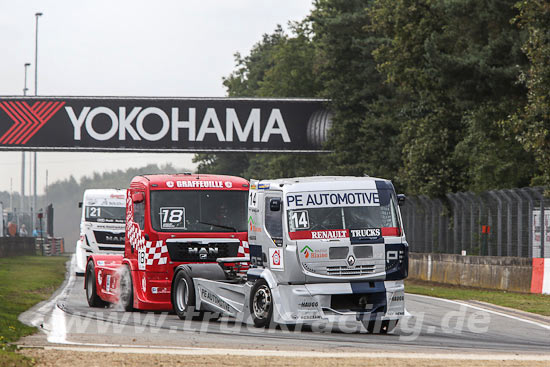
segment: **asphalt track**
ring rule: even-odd
[[[180,320],[175,314],[162,313],[126,312],[116,305],[102,309],[92,309],[87,305],[82,277],[75,277],[73,270],[69,269],[70,276],[50,301],[39,305],[21,315],[20,320],[40,328],[45,332],[24,339],[20,344],[28,346],[72,345],[77,346],[126,348],[130,347],[149,348],[209,348],[288,351],[417,353],[432,354],[451,353],[455,354],[474,353],[489,355],[544,355],[550,358],[550,322],[548,318],[499,309],[484,305],[451,301],[430,297],[406,294],[406,307],[411,316],[404,319],[393,332],[387,335],[368,334],[359,323],[340,325],[315,324],[310,328],[297,328],[293,330],[275,329],[258,329],[245,323],[225,318],[215,321]]]

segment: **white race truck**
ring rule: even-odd
[[[84,191],[83,200],[79,205],[82,209],[80,229],[80,237],[76,245],[76,274],[83,275],[85,271],[88,256],[92,254],[120,254],[124,252],[125,238],[126,189],[90,189]]]
[[[331,322],[335,324],[361,321],[369,332],[388,333],[405,314],[403,279],[408,276],[408,246],[404,233],[398,204],[404,201],[404,195],[396,195],[392,184],[389,180],[367,177],[305,177],[262,181],[252,180],[249,193],[248,234],[251,267],[243,277],[223,265],[235,259],[218,259],[218,264],[179,265],[174,278],[175,311],[182,318],[188,317],[191,310],[210,311],[239,318],[246,321],[251,319],[256,326],[265,327],[273,322],[279,324],[311,324],[315,322]]]

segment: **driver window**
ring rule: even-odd
[[[279,197],[274,197],[266,196],[265,201],[265,221],[264,221],[266,229],[271,238],[283,238],[282,229],[282,212],[283,212],[282,208],[278,211],[270,211],[270,203],[271,199],[277,198]]]
[[[145,199],[141,202],[137,203],[133,202],[134,214],[134,222],[136,222],[142,231],[144,229],[145,213]]]

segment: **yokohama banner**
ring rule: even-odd
[[[321,151],[331,125],[331,116],[326,107],[328,100],[312,99],[250,99],[228,98],[164,98],[82,97],[0,97],[0,150],[60,150],[103,151],[169,151],[190,152],[213,151],[290,152],[312,152]]]

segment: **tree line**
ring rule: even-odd
[[[236,68],[222,81],[230,97],[316,97],[329,99],[334,122],[326,148],[332,152],[318,155],[229,153],[223,154],[197,154],[198,171],[232,174],[250,178],[269,178],[324,174],[377,176],[392,179],[398,189],[407,193],[441,196],[448,192],[484,190],[550,184],[550,2],[541,0],[448,0],[315,0],[310,14],[304,20],[289,23],[288,33],[280,27],[262,37],[247,55],[235,54]]]

